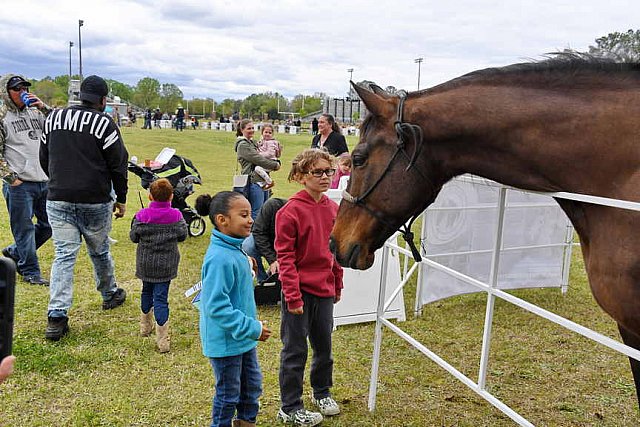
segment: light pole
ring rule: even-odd
[[[72,72],[71,55],[71,48],[73,47],[74,43],[70,41],[69,42],[69,81],[71,80],[72,76]]]
[[[417,63],[418,65],[418,81],[417,88],[419,91],[420,87],[420,75],[421,63],[423,62],[423,58],[421,57],[419,58],[414,59],[414,63]]]
[[[352,77],[354,69],[352,68],[350,68],[346,71],[350,73],[350,82],[352,81]],[[349,87],[347,94],[348,99],[351,89],[350,84]]]
[[[80,20],[78,21],[79,25],[79,35],[78,39],[79,57],[79,67],[80,81],[84,80],[83,79],[82,64],[81,43],[81,26],[82,28],[84,21]]]

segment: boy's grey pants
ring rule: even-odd
[[[283,345],[280,360],[279,380],[282,408],[288,414],[304,407],[302,400],[304,373],[308,352],[307,338],[309,339],[313,352],[310,376],[310,381],[315,399],[320,399],[330,396],[330,389],[332,385],[332,376],[333,364],[331,335],[333,330],[333,309],[334,297],[322,298],[303,292],[304,311],[302,315],[295,315],[288,312],[283,296],[281,300],[281,338]]]

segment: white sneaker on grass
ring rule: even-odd
[[[288,414],[284,412],[281,407],[277,415],[277,420],[288,424],[292,424],[296,426],[315,426],[319,424],[323,421],[323,417],[320,413],[314,412],[309,411],[303,408]]]
[[[312,395],[311,399],[312,403],[319,408],[320,413],[325,416],[331,416],[336,415],[340,413],[340,408],[336,401],[330,396],[320,399],[315,399]]]

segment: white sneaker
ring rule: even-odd
[[[335,400],[330,396],[320,399],[315,399],[312,395],[311,399],[312,403],[319,408],[320,413],[325,416],[331,416],[339,414],[340,410],[339,406]]]
[[[323,421],[323,417],[320,413],[314,412],[309,411],[303,408],[289,414],[285,413],[281,407],[277,415],[277,420],[288,424],[292,424],[298,426],[315,426],[319,424]]]

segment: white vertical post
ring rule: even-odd
[[[380,283],[377,308],[373,356],[369,392],[368,407],[371,412],[375,410],[376,401],[377,385],[379,373],[379,362],[381,349],[382,333],[382,326],[381,319],[384,315],[384,308],[386,288],[388,261],[388,252],[390,249],[386,244],[383,247],[381,269]]]
[[[414,306],[414,318],[422,315],[422,308],[421,297],[423,282],[423,277],[424,271],[427,267],[424,263],[418,267],[418,271],[416,288],[416,292]],[[426,237],[426,231],[428,214],[426,210],[422,214],[422,223],[419,241],[420,242],[419,249],[420,251],[422,248],[422,239]],[[422,255],[426,258],[426,251]],[[406,256],[405,259],[409,259]]]
[[[478,377],[478,385],[481,390],[485,389],[486,378],[491,340],[491,335],[495,298],[492,292],[487,292],[487,301],[481,354],[480,367]],[[506,188],[501,187],[499,191],[498,212],[496,238],[492,258],[490,277],[490,285],[492,289],[496,289],[498,285],[499,269],[500,255],[502,247],[502,242],[506,200]]]
[[[567,231],[565,239],[563,266],[562,279],[561,292],[564,296],[568,289],[568,285],[573,243],[573,237],[574,231],[573,226],[567,225]]]

